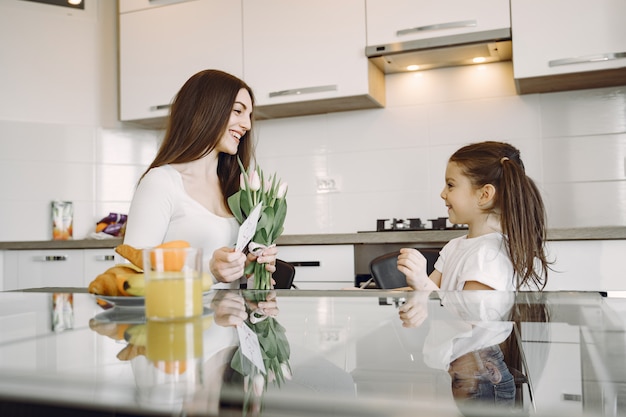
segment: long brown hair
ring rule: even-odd
[[[506,239],[507,250],[517,276],[517,288],[533,285],[540,289],[545,288],[550,263],[547,259],[545,251],[546,227],[547,220],[544,205],[539,191],[533,180],[525,174],[525,168],[520,156],[520,151],[512,145],[500,142],[488,141],[464,146],[450,157],[450,161],[457,163],[476,189],[490,183],[496,190],[494,206],[500,213],[501,227]]]
[[[164,138],[154,160],[141,177],[140,181],[150,169],[172,163],[185,163],[200,159],[213,151],[227,128],[230,116],[238,93],[242,88],[248,90],[254,107],[254,97],[252,89],[242,80],[230,74],[217,70],[204,70],[195,74],[184,84],[175,97],[171,107]],[[252,142],[253,119],[250,128],[240,141],[236,155],[220,153],[218,157],[218,175],[224,199],[224,204],[228,209],[227,198],[238,190],[240,169],[237,160],[238,156],[246,168],[253,158],[254,146]]]

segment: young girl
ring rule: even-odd
[[[468,225],[468,234],[450,241],[443,248],[429,278],[426,274],[426,259],[415,249],[403,248],[398,258],[398,269],[406,275],[409,286],[418,290],[445,290],[450,291],[487,289],[508,291],[533,287],[542,289],[546,286],[549,264],[545,253],[546,219],[544,207],[538,188],[526,174],[519,150],[509,144],[489,141],[468,145],[458,150],[449,159],[445,175],[446,184],[441,195],[448,209],[449,218],[452,223]]]

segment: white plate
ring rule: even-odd
[[[96,315],[93,319],[99,322],[106,323],[120,323],[139,324],[145,322],[145,313],[144,309],[130,308],[112,308]]]
[[[143,307],[145,303],[145,297],[135,296],[113,296],[95,295],[95,298],[103,300],[117,307],[130,308],[130,307],[134,308]],[[206,291],[208,292],[203,292],[203,297],[209,293],[211,291]]]
[[[103,300],[117,307],[143,307],[145,302],[145,298],[137,296],[112,296],[96,295],[96,298]]]
[[[146,319],[144,309],[128,308],[112,308],[100,313],[93,317],[96,321],[104,323],[117,323],[138,324],[145,323]],[[212,313],[211,309],[204,307],[202,315],[206,316]]]

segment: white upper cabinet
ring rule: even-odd
[[[433,40],[435,46],[440,46],[436,39],[457,35],[462,35],[466,38],[471,40],[473,34],[492,31],[498,35],[510,30],[510,12],[508,0],[366,0],[367,8],[367,46],[374,46],[418,40]]]
[[[519,93],[534,93],[622,85],[626,82],[626,25],[624,21],[626,14],[626,0],[511,0],[514,75]]]
[[[383,107],[385,98],[384,76],[380,70],[370,63],[365,55],[365,0],[323,0],[300,2],[289,0],[243,0],[244,78],[255,92],[257,118],[271,118],[323,113],[336,111]]]
[[[242,47],[241,6],[240,1],[224,0],[200,0],[172,2],[153,2],[142,8],[148,0],[136,0],[124,7],[125,0],[120,0],[120,11],[135,10],[120,14],[119,22],[120,40],[120,121],[136,121],[162,128],[172,100],[187,79],[200,70],[212,68],[219,69],[240,77],[243,73]]]

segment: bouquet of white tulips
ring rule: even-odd
[[[256,227],[256,231],[249,246],[251,251],[268,247],[275,244],[276,239],[282,234],[287,211],[286,195],[287,191],[287,183],[282,182],[274,173],[267,178],[260,167],[250,168],[247,172],[239,159],[239,165],[241,170],[240,179],[240,190],[228,198],[228,204],[239,224],[243,224],[257,204],[262,203],[261,214]],[[253,289],[267,290],[272,288],[271,274],[265,269],[265,265],[254,262],[246,266],[245,274],[254,274]]]

